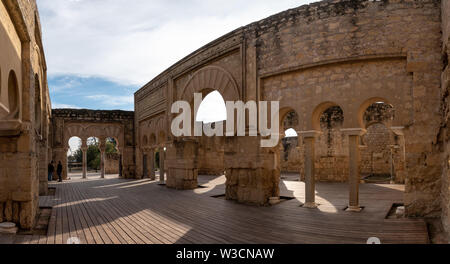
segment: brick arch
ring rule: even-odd
[[[122,127],[118,125],[98,124],[70,124],[66,126],[64,134],[65,134],[64,144],[67,146],[69,139],[76,136],[84,140],[90,137],[95,137],[101,139],[105,139],[109,137],[115,138],[117,142],[117,147],[122,146],[124,138],[123,137],[123,131]]]
[[[147,131],[150,133],[155,133],[155,134],[162,130],[166,131],[165,130],[166,127],[165,122],[166,120],[164,116],[159,116],[161,117],[158,117],[149,121],[146,127],[147,127]]]
[[[208,89],[217,90],[221,94],[225,101],[236,101],[240,99],[240,95],[238,87],[236,82],[230,73],[224,69],[220,67],[216,66],[208,66],[199,70],[193,74],[182,91],[181,95],[178,100],[183,100],[188,102],[192,102],[194,93],[201,93],[203,90]]]
[[[83,140],[84,133],[83,132],[84,130],[82,126],[77,124],[78,125],[67,125],[67,126],[64,131],[64,140],[63,144],[65,148],[68,148],[69,146],[69,142],[68,141],[73,137],[77,137]]]

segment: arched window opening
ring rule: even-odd
[[[369,127],[371,124],[376,123],[382,123],[387,125],[388,123],[394,119],[395,115],[395,110],[393,106],[384,102],[380,101],[374,103],[367,108],[364,114],[364,120],[366,127]]]
[[[196,122],[202,122],[206,124],[224,121],[228,120],[227,119],[227,114],[225,102],[221,94],[217,91],[213,91],[206,96],[203,100],[199,107],[196,118]]]
[[[18,117],[19,103],[19,94],[18,83],[17,78],[15,73],[12,69],[9,74],[8,83],[8,95],[9,111],[13,118],[17,118]]]
[[[209,137],[205,136],[200,139],[198,153],[199,157],[198,170],[199,175],[206,175],[210,176],[223,175],[224,169],[224,142],[222,137]],[[219,91],[212,91],[208,94],[207,94],[200,105],[195,118],[195,122],[202,122],[205,130],[206,125],[210,125],[210,128],[216,129],[216,123],[222,122],[227,120],[227,111],[225,102]],[[204,90],[203,93],[206,94],[207,90]]]
[[[362,138],[362,144],[366,147],[361,150],[361,173],[366,183],[383,183],[388,184],[396,180],[396,172],[400,167],[401,162],[400,147],[397,143],[396,137],[389,128],[391,122],[395,116],[395,110],[393,106],[382,101],[378,101],[369,106],[364,113],[364,122],[367,132]],[[397,179],[397,182],[401,183],[402,179]]]
[[[337,154],[338,156],[342,151],[341,145],[342,139],[340,129],[341,129],[344,121],[344,114],[342,108],[338,106],[332,106],[325,110],[322,114],[320,118],[320,127],[323,133],[323,136],[321,136],[321,143],[326,146],[326,153],[320,153],[325,156],[331,157]]]
[[[318,128],[322,134],[315,139],[315,161],[322,165],[315,169],[316,179],[321,181],[346,182],[348,178],[348,142],[347,137],[344,136],[341,130],[344,124],[344,110],[339,106],[330,102],[323,106],[322,111],[317,113],[319,118],[319,124]]]

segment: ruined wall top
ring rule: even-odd
[[[78,109],[52,109],[52,118],[59,118],[68,119],[76,121],[87,121],[106,122],[128,120],[134,120],[134,111],[110,110],[100,110]]]
[[[236,48],[246,40],[250,40],[249,45],[259,46],[258,38],[265,33],[281,32],[285,27],[293,24],[306,25],[320,19],[324,21],[333,17],[346,16],[358,13],[363,10],[368,10],[369,13],[377,11],[392,5],[394,9],[400,5],[405,5],[412,8],[420,8],[426,5],[431,5],[440,6],[440,0],[324,0],[286,10],[266,18],[236,29],[214,40],[191,53],[158,75],[136,92],[135,95],[136,101],[147,95],[151,90],[156,89],[166,83],[168,78],[174,79],[187,72],[206,62],[214,56],[225,54],[231,50]]]

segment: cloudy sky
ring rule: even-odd
[[[312,2],[311,0],[163,0],[37,0],[42,25],[44,45],[48,67],[48,78],[53,108],[77,108],[133,110],[133,93],[161,72],[185,56],[211,41],[237,28],[284,10]]]

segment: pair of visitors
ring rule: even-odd
[[[52,181],[53,179],[53,174],[55,170],[54,165],[54,161],[50,161],[52,162],[48,165],[48,181]],[[62,170],[63,170],[61,161],[59,161],[57,167],[56,171],[58,176],[58,181],[61,182],[62,182]]]

